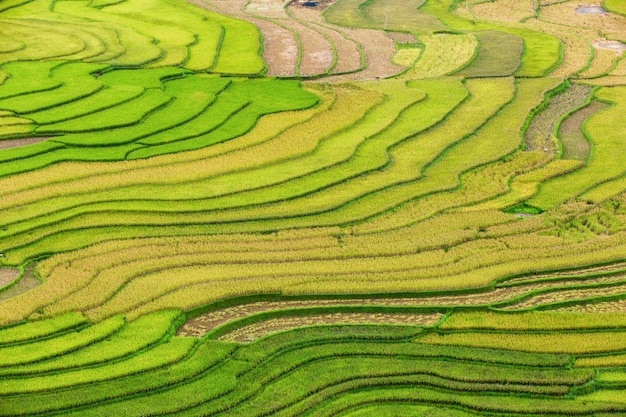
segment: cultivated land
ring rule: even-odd
[[[0,416],[492,416],[624,416],[626,411],[626,8],[621,0],[586,4],[565,0],[327,0],[311,2],[272,0],[4,0],[0,5]]]

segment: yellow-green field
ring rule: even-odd
[[[0,5],[0,416],[448,416],[453,417],[626,416],[626,125],[626,11],[620,0],[587,5],[572,1],[464,0],[343,0],[311,2],[272,0],[4,0]]]

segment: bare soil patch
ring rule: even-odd
[[[392,32],[388,32],[387,35],[389,37],[395,41],[402,44],[410,43],[414,43],[418,42],[414,35],[409,33]]]
[[[307,23],[326,36],[331,39],[335,47],[337,63],[330,73],[341,73],[351,71],[357,71],[361,66],[361,57],[357,42],[347,37],[344,32],[338,28],[332,27],[324,22],[318,10],[295,6],[295,3],[291,3],[288,9],[289,14],[296,19]]]
[[[299,69],[299,75],[306,76],[313,76],[327,72],[330,68],[334,59],[333,51],[330,43],[321,33],[295,20],[284,20],[281,23],[293,30],[297,35],[299,39],[302,51]]]
[[[14,139],[6,140],[0,140],[0,150],[8,149],[25,146],[41,142],[50,139],[50,137],[37,137],[33,138]]]
[[[352,74],[347,74],[328,77],[327,80],[332,81],[359,80],[367,80],[390,77],[397,74],[405,68],[392,63],[391,60],[395,52],[395,48],[394,41],[384,35],[381,31],[366,29],[346,29],[345,33],[349,37],[362,45],[365,58],[365,70]]]
[[[612,301],[592,303],[583,304],[572,306],[560,308],[551,311],[562,311],[584,313],[626,313],[626,300],[615,300],[617,301]]]
[[[333,2],[329,0],[320,0],[316,6],[308,7],[295,0],[288,7],[289,12],[294,17],[287,15],[281,0],[254,0],[248,4],[243,0],[215,0],[208,2],[201,0],[187,0],[192,4],[233,17],[248,21],[260,28],[264,38],[264,52],[263,57],[268,67],[268,75],[281,76],[295,76],[298,51],[293,32],[297,33],[302,49],[299,76],[313,76],[322,74],[330,68],[334,59],[332,48],[326,36],[333,42],[337,56],[337,62],[326,79],[330,81],[359,80],[383,78],[394,75],[402,71],[404,67],[393,64],[391,59],[395,51],[394,40],[387,36],[381,31],[365,29],[348,29],[323,22],[320,12]],[[365,71],[357,71],[361,66],[361,56],[358,45],[362,47],[366,65]]]
[[[243,343],[252,341],[270,334],[303,326],[324,325],[349,324],[355,325],[368,324],[411,325],[419,325],[424,326],[433,325],[443,316],[440,314],[400,314],[378,313],[338,313],[334,314],[325,314],[295,317],[284,317],[271,319],[239,328],[217,338],[223,340]]]
[[[298,57],[298,46],[293,33],[289,30],[275,23],[261,19],[250,18],[247,20],[256,25],[262,31],[264,47],[263,52],[263,58],[268,68],[267,76],[290,76],[295,74]]]
[[[0,287],[3,287],[7,285],[11,282],[19,275],[19,271],[17,269],[13,268],[0,268]]]
[[[35,264],[31,262],[25,269],[22,278],[9,288],[7,290],[0,292],[0,302],[4,301],[17,296],[30,290],[35,288],[41,284],[41,281],[35,276],[34,272],[35,268]]]

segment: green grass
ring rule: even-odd
[[[77,133],[111,129],[133,125],[141,122],[149,115],[171,104],[172,97],[157,89],[149,89],[136,99],[122,104],[113,108],[85,116],[80,118],[46,125],[37,129],[37,133],[44,135],[54,133]],[[78,144],[91,144],[79,137],[78,141],[72,141],[71,138],[59,138],[55,140],[71,145]],[[92,145],[100,145],[96,143]]]
[[[61,82],[57,80],[53,80],[49,76],[51,70],[60,65],[60,62],[52,61],[34,63],[18,62],[5,64],[1,67],[3,71],[9,74],[9,78],[0,85],[0,97],[3,101],[11,98],[26,94],[56,89],[61,86]]]

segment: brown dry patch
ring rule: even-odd
[[[19,270],[12,268],[0,268],[0,288],[5,286],[7,285],[15,279],[19,274]]]
[[[298,45],[292,31],[273,22],[262,19],[248,18],[247,20],[254,24],[260,29],[263,34],[264,49],[263,50],[263,58],[268,68],[267,76],[290,76],[295,74],[298,57]]]
[[[410,43],[414,43],[418,42],[414,35],[409,33],[391,32],[387,32],[387,36],[395,41],[395,42],[403,44]]]
[[[323,21],[320,12],[328,2],[314,8],[310,8],[297,5],[289,5],[289,12],[293,17],[288,15],[282,5],[281,0],[255,0],[247,5],[245,0],[186,0],[192,4],[255,24],[263,32],[264,42],[264,52],[263,57],[268,67],[268,75],[279,75],[283,76],[296,75],[295,70],[297,59],[297,51],[292,47],[295,43],[293,33],[287,34],[285,26],[297,34],[302,49],[299,75],[310,76],[322,74],[330,68],[334,58],[331,46],[325,35],[333,42],[337,56],[337,63],[327,81],[360,80],[382,78],[391,76],[401,72],[404,68],[390,62],[395,50],[394,41],[381,31],[365,29],[348,29],[332,25]],[[332,73],[340,73],[358,70],[361,66],[361,56],[357,45],[363,48],[366,65],[365,70],[348,74],[332,75]]]
[[[626,262],[621,262],[617,263],[575,270],[555,271],[557,272],[543,274],[539,274],[511,279],[501,283],[506,285],[510,284],[547,279],[558,277],[582,277],[586,275],[619,271],[626,270]]]
[[[572,84],[563,92],[553,96],[550,100],[547,107],[536,115],[531,121],[524,135],[525,144],[528,151],[539,151],[549,155],[554,155],[558,151],[557,144],[552,141],[552,134],[557,121],[573,109],[580,107],[585,103],[591,93],[592,88],[586,85]]]
[[[543,294],[539,294],[525,299],[508,306],[501,308],[505,310],[514,310],[535,307],[540,305],[580,299],[580,300],[594,297],[616,295],[626,293],[626,284],[621,284],[608,287],[596,288],[563,289]],[[524,287],[530,291],[548,288],[557,288],[561,286],[574,285],[582,285],[589,286],[614,284],[626,280],[626,275],[619,275],[603,277],[581,281],[579,280],[569,280],[557,281],[552,283],[546,282]]]
[[[21,279],[5,291],[0,292],[0,302],[4,301],[17,296],[30,290],[40,285],[41,281],[35,277],[34,272],[35,266],[32,262],[24,269],[24,273]],[[2,269],[0,269],[1,274]]]
[[[312,10],[308,8],[294,5],[296,3],[291,3],[288,8],[289,14],[295,19],[305,22],[330,38],[335,47],[337,62],[331,73],[341,73],[351,71],[357,71],[361,66],[361,56],[359,51],[357,42],[347,37],[344,32],[337,27],[332,27],[324,22],[318,10]]]
[[[362,80],[368,80],[389,77],[397,74],[405,68],[392,63],[391,60],[395,52],[395,46],[393,40],[385,36],[383,32],[377,30],[365,29],[346,29],[347,36],[352,39],[361,44],[364,52],[366,66],[364,70],[353,74],[347,74],[328,77],[326,80],[331,81]]]
[[[1,140],[0,143],[0,150],[8,149],[13,148],[25,146],[41,142],[50,139],[50,137],[37,137],[33,138],[25,138],[21,139]]]
[[[583,304],[555,309],[550,311],[563,311],[567,312],[588,313],[626,313],[626,300],[615,300],[617,301],[612,301],[592,303]]]
[[[306,76],[312,76],[321,74],[327,72],[330,68],[333,62],[334,58],[332,47],[326,38],[319,32],[295,20],[284,20],[281,23],[292,30],[297,34],[302,50],[299,71],[299,75]]]
[[[608,104],[597,101],[593,101],[589,106],[577,111],[563,121],[559,127],[558,134],[560,140],[563,148],[562,159],[571,159],[585,161],[589,157],[590,151],[590,144],[582,130],[582,125],[586,119],[595,113],[607,107]],[[626,264],[619,264],[622,268],[626,268]]]
[[[285,18],[287,17],[284,10],[284,4],[282,0],[253,0],[246,4],[245,2],[234,2],[231,0],[230,3],[238,3],[240,10],[243,6],[243,11],[250,16],[259,16],[273,18]]]
[[[428,307],[432,306],[445,307],[463,306],[486,305],[506,301],[519,296],[531,290],[552,286],[563,285],[556,283],[544,283],[531,286],[524,286],[498,289],[485,293],[462,295],[439,296],[414,298],[351,299],[299,300],[290,301],[260,302],[239,305],[210,312],[191,319],[178,329],[177,336],[188,336],[201,337],[215,328],[229,322],[259,313],[262,313],[286,309],[350,306],[376,306],[399,307]]]
[[[585,82],[593,85],[602,86],[622,86],[626,85],[626,76],[618,75],[614,76],[610,75],[608,76],[604,76],[600,78],[594,79],[585,80]]]
[[[190,3],[202,8],[249,22],[255,25],[263,33],[263,58],[268,68],[267,75],[272,76],[290,76],[295,74],[298,56],[298,47],[293,32],[282,25],[282,21],[288,18],[283,8],[281,0],[259,0],[246,5],[246,0],[215,0],[209,2],[205,0],[186,0]],[[282,19],[277,21],[271,19]]]
[[[253,324],[239,328],[217,338],[223,340],[242,343],[251,342],[257,339],[268,335],[274,333],[304,326],[348,324],[357,325],[367,324],[408,325],[430,326],[435,324],[443,315],[435,313],[431,314],[402,314],[380,313],[337,313],[333,314],[323,314],[306,316],[273,318],[262,322]]]

